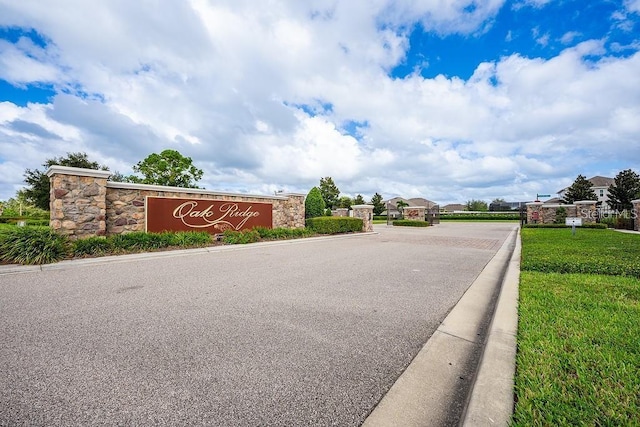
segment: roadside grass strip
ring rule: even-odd
[[[607,229],[578,229],[575,235],[571,234],[571,229],[543,229],[525,228],[521,230],[522,244],[522,256],[521,271],[553,272],[562,273],[579,273],[630,276],[640,278],[640,235],[623,233]]]
[[[600,425],[605,426],[640,425],[640,298],[640,280],[630,267],[631,262],[640,263],[638,251],[640,236],[605,230],[582,230],[574,236],[564,230],[534,229],[522,231],[522,267],[520,287],[518,345],[515,385],[516,402],[512,426]],[[601,274],[587,274],[565,273],[572,263],[559,261],[565,255],[582,270],[605,271]],[[602,270],[595,257],[600,254],[608,258],[614,267]],[[611,272],[619,272],[631,277],[615,276]],[[618,257],[608,257],[607,251],[613,251]],[[633,252],[623,256],[624,250]]]

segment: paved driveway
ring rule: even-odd
[[[443,224],[427,229],[375,227],[379,234],[228,248],[213,252],[94,265],[70,264],[59,270],[0,275],[0,425],[326,425],[353,426],[361,424],[498,249],[514,224]]]

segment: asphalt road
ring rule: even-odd
[[[0,425],[218,425],[222,426],[291,425],[357,426],[362,423],[498,249],[513,227],[509,224],[448,224],[425,229],[375,227],[379,234],[262,245],[181,256],[143,259],[96,265],[68,264],[63,269],[0,275]]]

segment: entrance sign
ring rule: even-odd
[[[272,204],[268,203],[230,201],[202,199],[191,199],[147,196],[146,201],[146,232],[176,231],[206,231],[212,234],[218,234],[228,230],[236,230],[236,231],[258,227],[272,228]]]

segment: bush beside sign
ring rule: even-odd
[[[228,230],[234,230],[238,231],[258,227],[272,228],[272,204],[268,203],[229,201],[227,200],[192,199],[161,197],[154,197],[148,196],[146,200],[146,231],[151,232],[174,231],[192,231],[197,230],[206,231],[212,234],[218,234]]]

